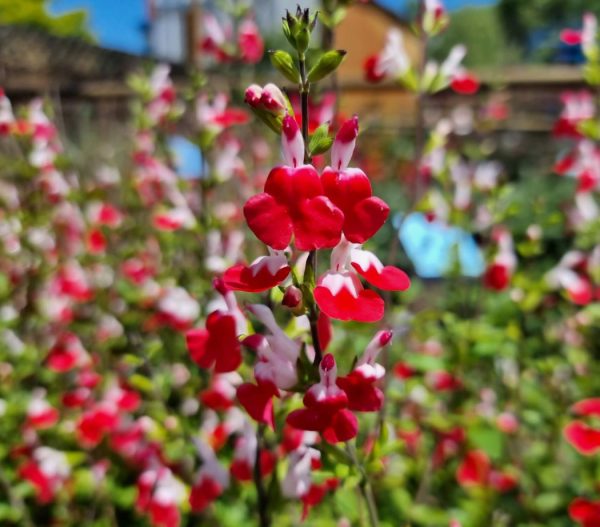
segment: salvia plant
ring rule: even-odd
[[[563,109],[552,132],[556,157],[536,156],[535,171],[506,152],[493,127],[510,113],[510,104],[492,94],[476,111],[461,105],[431,124],[425,112],[434,95],[450,88],[466,101],[481,88],[478,79],[461,65],[468,50],[457,45],[440,64],[429,59],[429,45],[451,22],[440,0],[423,0],[411,29],[421,44],[415,58],[405,52],[403,32],[391,30],[383,50],[365,62],[365,77],[371,82],[388,82],[415,95],[416,126],[406,170],[411,179],[406,192],[411,207],[397,215],[376,192],[383,170],[357,116],[338,116],[334,76],[347,55],[329,44],[352,2],[326,0],[321,13],[301,8],[286,12],[281,25],[286,47],[266,52],[277,76],[244,86],[243,95],[207,81],[221,67],[249,72],[264,57],[264,43],[247,4],[227,2],[228,18],[204,14],[201,48],[212,67],[179,91],[166,65],[130,78],[134,98],[130,138],[77,156],[49,106],[40,100],[17,109],[0,93],[0,525],[14,526],[63,525],[177,527],[187,525],[333,526],[447,526],[451,527],[599,525],[598,458],[600,451],[598,380],[600,273],[600,131],[597,114],[600,57],[596,17],[586,13],[582,28],[562,31],[564,44],[581,46],[586,62],[582,71],[591,90],[563,94]],[[176,152],[183,139],[201,152],[199,166],[181,167]]]

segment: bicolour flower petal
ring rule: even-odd
[[[564,427],[563,434],[566,440],[580,453],[584,455],[592,455],[600,451],[600,430],[591,427],[580,421],[575,421]]]
[[[367,382],[358,375],[353,375],[352,372],[349,376],[338,378],[337,382],[338,386],[344,390],[348,397],[348,408],[353,411],[366,412],[373,412],[381,410],[384,400],[384,393],[371,382]]]
[[[374,322],[379,320],[383,317],[385,305],[383,300],[375,291],[365,290],[353,273],[346,271],[338,273],[330,272],[321,277],[314,291],[315,300],[321,310],[329,317],[340,320],[353,320],[361,322]]]
[[[406,273],[398,268],[391,266],[384,266],[378,258],[371,252],[359,249],[351,249],[351,265],[358,273],[372,285],[380,289],[391,291],[406,291],[410,286],[410,280]]]
[[[249,266],[245,266],[241,264],[236,265],[230,268],[224,273],[223,278],[226,285],[233,290],[249,292],[260,292],[268,290],[280,284],[290,273],[290,267],[284,255],[261,256]]]

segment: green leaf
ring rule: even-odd
[[[300,83],[300,73],[294,60],[290,53],[281,50],[270,51],[270,59],[273,66],[285,77],[292,82],[296,83]]]
[[[324,53],[319,59],[309,72],[308,77],[309,82],[316,82],[324,78],[332,73],[337,69],[344,59],[347,51],[341,50],[332,50]]]
[[[329,123],[324,123],[318,127],[313,134],[310,139],[309,146],[309,151],[311,156],[323,154],[331,148],[334,139],[328,135],[329,129]]]

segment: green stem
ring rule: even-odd
[[[260,527],[271,527],[271,519],[269,513],[268,495],[265,488],[261,472],[260,455],[262,449],[265,427],[262,423],[258,425],[257,434],[257,445],[254,468],[253,473],[253,477],[257,493],[258,510]]]
[[[311,157],[308,149],[309,139],[309,120],[308,99],[310,88],[310,84],[307,78],[305,57],[302,53],[298,58],[301,81],[300,89],[301,101],[302,127],[302,134],[305,146],[304,159],[304,163],[311,163]],[[309,305],[309,317],[312,341],[315,352],[314,365],[318,367],[322,359],[322,348],[320,342],[318,331],[318,325],[319,311],[314,301],[314,297],[309,299],[306,305]],[[310,251],[303,280],[305,284],[309,282],[312,287],[317,269],[317,250]],[[310,291],[311,297],[313,293],[311,286]]]
[[[346,448],[349,456],[353,464],[362,476],[361,482],[359,484],[359,490],[367,507],[370,527],[378,527],[379,523],[377,507],[371,484],[367,473],[362,465],[358,460],[355,447],[351,442],[346,442]]]

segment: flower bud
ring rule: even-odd
[[[286,290],[283,297],[281,304],[291,309],[294,309],[301,306],[303,298],[301,290],[295,286],[291,285]]]

